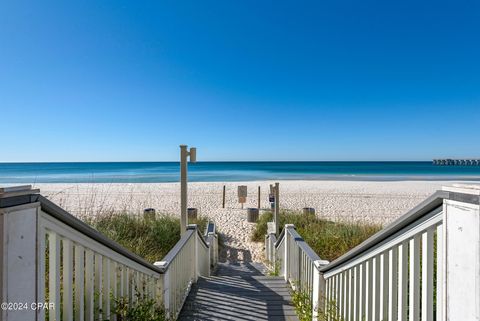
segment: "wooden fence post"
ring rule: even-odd
[[[258,186],[258,199],[257,208],[260,209],[261,195],[261,188],[262,187]]]
[[[223,189],[222,204],[222,208],[225,208],[225,201],[226,187],[227,186],[223,185]]]
[[[459,187],[446,187],[442,189],[449,192],[449,199],[444,199],[443,208],[444,217],[443,232],[443,256],[444,266],[443,299],[444,305],[439,320],[459,321],[464,320],[480,320],[480,239],[480,186],[461,186]]]

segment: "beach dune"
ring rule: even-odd
[[[304,181],[280,181],[280,208],[290,210],[300,210],[304,207],[314,207],[318,216],[334,220],[363,221],[387,224],[410,209],[444,185],[450,185],[457,182],[449,181]],[[222,256],[223,260],[238,261],[261,261],[263,257],[262,250],[263,244],[253,243],[250,239],[254,224],[246,222],[246,207],[257,207],[258,185],[261,189],[261,209],[268,210],[270,206],[268,199],[269,185],[275,181],[255,181],[251,182],[197,182],[188,184],[188,206],[197,208],[200,215],[206,216],[216,222],[225,246]],[[155,183],[107,184],[103,183],[93,184],[59,184],[35,184],[41,193],[76,216],[100,215],[117,211],[140,213],[146,208],[155,208],[158,213],[179,215],[180,209],[180,187],[178,183]],[[248,196],[243,210],[237,198],[237,189],[238,185],[247,185]],[[222,193],[224,184],[226,188],[226,197],[225,208],[222,208]]]

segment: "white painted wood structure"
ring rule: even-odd
[[[165,308],[168,315],[173,318],[177,316],[192,284],[200,276],[209,276],[211,267],[216,265],[218,258],[218,240],[215,230],[215,226],[210,222],[204,239],[196,225],[189,225],[181,239],[162,261],[151,264],[112,241],[65,211],[27,186],[0,189],[0,230],[2,234],[0,241],[0,272],[1,301],[12,306],[2,306],[0,321],[22,321],[47,320],[116,320],[116,316],[110,313],[114,299],[125,298],[131,305],[138,300],[151,299]],[[50,303],[49,310],[39,308],[38,303]]]
[[[387,227],[341,257],[330,263],[321,260],[296,232],[293,225],[287,225],[277,240],[272,232],[265,237],[266,256],[269,261],[278,265],[277,270],[294,289],[308,293],[312,301],[314,319],[320,317],[324,320],[365,321],[397,320],[422,321],[444,320],[455,321],[480,321],[480,188],[473,186],[455,186],[439,191]]]

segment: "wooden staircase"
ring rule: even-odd
[[[187,299],[179,316],[179,320],[298,320],[292,305],[289,289],[283,277],[267,276],[265,265],[257,263],[219,263],[217,271],[213,276],[206,278],[200,278],[193,287]]]

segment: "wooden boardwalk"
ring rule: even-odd
[[[208,278],[200,278],[191,291],[179,316],[179,320],[240,320],[244,321],[251,320],[298,320],[292,305],[288,287],[282,277],[273,277],[265,275],[265,268],[262,264],[254,263],[243,263],[239,264],[225,263],[219,263],[217,271],[214,275]]]

